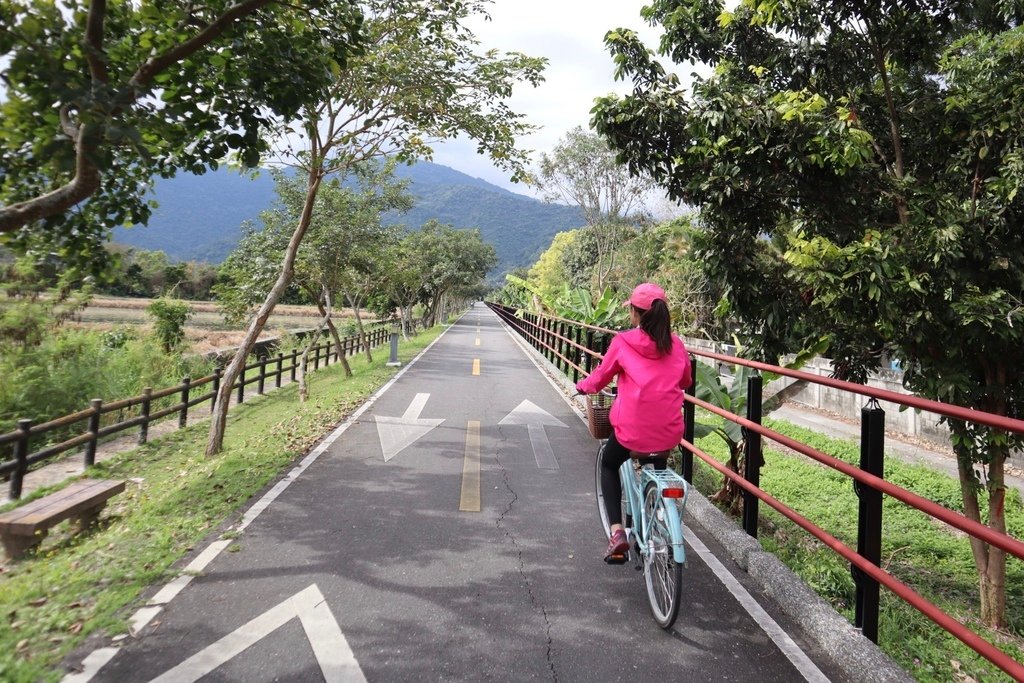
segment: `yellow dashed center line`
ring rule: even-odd
[[[472,369],[472,375],[476,376],[480,375],[480,359],[474,359]]]
[[[459,510],[465,512],[479,512],[481,508],[480,463],[480,422],[471,420],[467,424],[464,463],[460,503]]]

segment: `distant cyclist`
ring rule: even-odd
[[[622,562],[629,546],[622,523],[621,506],[622,491],[618,471],[621,465],[631,457],[631,451],[647,454],[669,451],[678,445],[683,435],[682,405],[684,391],[692,381],[691,363],[683,342],[671,330],[671,318],[664,289],[653,283],[642,283],[633,290],[628,300],[632,329],[614,337],[600,365],[585,379],[576,384],[577,392],[595,394],[617,377],[617,395],[608,417],[614,430],[602,451],[601,483],[611,531],[605,562]]]

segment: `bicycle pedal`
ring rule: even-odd
[[[607,564],[614,565],[618,565],[625,564],[628,560],[628,556],[624,554],[619,555],[609,555],[604,558],[604,560]]]

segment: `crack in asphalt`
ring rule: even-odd
[[[500,458],[496,456],[497,463],[502,473],[503,482],[512,497],[504,511],[499,516],[496,521],[496,527],[508,537],[517,553],[518,569],[529,598],[530,602],[534,609],[540,612],[544,621],[546,641],[546,662],[551,673],[552,681],[559,681],[553,657],[553,646],[551,634],[551,624],[544,605],[533,592],[532,585],[526,573],[522,550],[514,534],[502,525],[503,518],[511,511],[518,499],[518,496],[511,486],[509,479],[509,473],[501,463]]]

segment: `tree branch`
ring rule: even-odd
[[[89,68],[91,77],[94,82],[108,83],[107,65],[104,53],[103,40],[104,23],[106,11],[106,0],[91,0],[89,8],[84,39],[85,45],[85,55]]]

